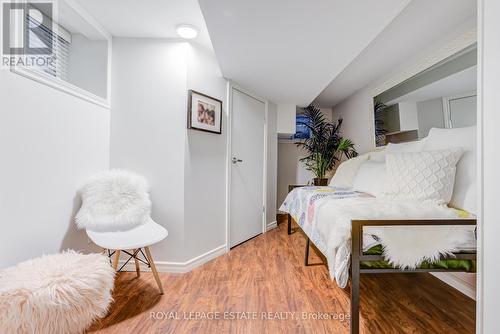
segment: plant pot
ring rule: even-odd
[[[326,178],[314,178],[314,185],[317,186],[327,186],[328,184],[328,179]]]

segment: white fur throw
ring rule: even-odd
[[[326,253],[331,277],[336,279],[340,287],[345,287],[348,275],[348,266],[343,265],[349,260],[350,255],[351,221],[355,219],[441,219],[458,218],[458,213],[454,210],[442,205],[437,205],[430,202],[388,200],[383,198],[344,198],[346,199],[325,201],[322,205],[317,204],[317,211],[315,211],[315,219],[317,223],[317,229],[326,244]],[[434,226],[418,227],[400,226],[398,227],[365,227],[363,231],[366,234],[374,234],[378,236],[383,246],[385,259],[396,267],[413,269],[426,260],[432,262],[458,249],[460,245],[467,243],[473,236],[474,226]],[[344,259],[338,259],[337,252],[342,252]]]
[[[116,231],[129,229],[144,223],[149,219],[151,210],[151,203],[148,192],[149,188],[148,184],[145,178],[134,173],[122,170],[110,170],[95,174],[88,179],[80,188],[78,192],[82,200],[82,205],[76,216],[76,222],[79,228],[88,229],[96,231]]]
[[[14,267],[8,268],[0,271],[0,333],[36,334],[82,333],[98,318],[104,317],[112,300],[111,292],[114,284],[114,270],[109,264],[108,257],[98,254],[85,255],[69,251],[65,253],[45,256],[23,262]]]

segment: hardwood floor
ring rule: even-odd
[[[330,280],[327,269],[315,253],[310,251],[310,263],[315,264],[306,268],[303,263],[305,240],[300,231],[287,236],[286,224],[281,224],[278,228],[238,246],[226,254],[186,274],[160,274],[166,294],[160,297],[152,273],[142,273],[138,279],[135,272],[121,273],[117,277],[113,304],[107,317],[95,324],[89,331],[99,333],[296,333],[349,333],[348,317],[349,309],[349,288],[343,290]],[[475,329],[475,302],[429,274],[379,274],[361,276],[361,333],[473,333]],[[217,316],[222,319],[206,319]]]

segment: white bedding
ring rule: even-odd
[[[350,245],[351,219],[388,219],[405,218],[412,219],[435,218],[458,218],[458,211],[442,205],[437,205],[425,202],[409,201],[397,201],[371,197],[365,194],[347,188],[325,187],[303,187],[294,189],[287,197],[279,211],[288,212],[301,227],[311,240],[327,258],[331,277],[336,280],[338,285],[343,288],[347,285],[350,256]],[[364,251],[380,243],[384,248],[384,257],[394,265],[403,268],[413,268],[426,260],[436,260],[440,255],[463,249],[475,248],[474,226],[416,227],[404,226],[406,227],[369,227],[364,229],[363,245]]]

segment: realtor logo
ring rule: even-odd
[[[14,2],[4,2],[2,5],[3,55],[48,55],[52,54],[53,42],[52,38],[46,38],[48,29],[51,29],[52,22],[50,19],[53,15],[53,4],[49,2],[22,3]]]
[[[53,32],[54,18],[54,3],[49,0],[32,0],[21,2],[14,2],[14,0],[2,1],[0,8],[2,23],[0,24],[2,41],[0,44],[2,47],[2,57],[0,69],[25,68],[30,68],[44,72],[48,72],[55,65],[54,46],[55,41]]]
[[[53,15],[53,4],[49,2],[21,3],[8,2],[2,4],[3,55],[47,55],[52,54],[53,43],[52,39],[45,38],[47,29],[51,30],[52,21],[50,19]]]

